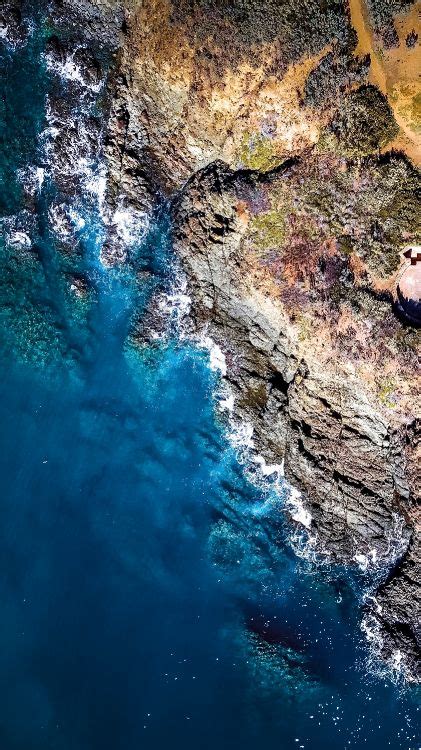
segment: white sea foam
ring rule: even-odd
[[[40,191],[44,182],[46,171],[43,167],[28,166],[17,170],[17,178],[27,193],[32,196]]]
[[[372,601],[375,608],[375,610],[377,614],[381,614],[383,608],[382,607],[375,596],[371,594],[366,594],[363,600],[367,602],[371,600]]]
[[[295,488],[291,487],[289,496],[286,502],[290,514],[293,520],[308,529],[311,527],[312,517],[309,511],[305,507],[303,501],[301,492]]]
[[[104,246],[100,254],[100,260],[103,266],[107,267],[121,263],[126,260],[128,252],[139,245],[147,234],[150,224],[150,219],[146,212],[130,207],[123,207],[122,204],[113,211],[104,208],[105,198],[105,192],[99,195],[98,203],[103,206],[100,210],[101,215],[104,226],[110,230],[110,240],[108,244]],[[102,190],[103,182],[101,178],[99,185],[100,192]]]
[[[18,46],[22,44],[23,40],[18,38],[19,39],[13,39],[13,27],[11,31],[9,25],[2,25],[0,28],[0,40],[4,40],[4,41],[10,49],[14,51]]]
[[[181,340],[187,337],[184,324],[190,313],[192,301],[187,288],[187,280],[184,274],[177,269],[174,274],[172,285],[170,291],[160,294],[156,300],[156,305],[160,313],[167,322],[167,329],[175,330]],[[167,335],[167,330],[163,335],[161,330],[160,333],[156,333],[157,339]]]
[[[47,96],[46,107],[46,120],[50,123],[41,133],[39,137],[39,142],[42,148],[44,156],[44,161],[48,163],[54,158],[54,151],[56,139],[60,134],[60,128],[55,124],[51,124],[54,120],[49,105]]]
[[[67,213],[66,208],[64,204],[53,204],[49,207],[48,214],[48,218],[51,226],[55,234],[63,240],[67,240],[71,235],[71,230]]]
[[[224,377],[226,376],[227,372],[226,358],[219,345],[210,337],[206,335],[203,339],[203,345],[209,352],[210,362],[209,362],[211,370],[218,372]]]
[[[368,643],[368,653],[366,654],[364,662],[366,671],[378,679],[389,680],[403,688],[408,684],[415,681],[407,658],[403,652],[398,648],[394,649],[386,661],[383,650],[385,646],[381,623],[378,618],[371,612],[364,617],[361,623],[361,629]],[[372,596],[377,606],[377,614],[381,614],[381,608]]]
[[[25,21],[28,34],[32,37],[35,33],[37,28],[35,22],[31,19]]]
[[[75,62],[74,57],[77,50],[76,48],[72,53],[68,54],[63,61],[56,58],[57,57],[50,53],[45,54],[44,57],[47,69],[58,76],[65,81],[70,82],[76,82],[86,89],[88,89],[95,94],[100,92],[102,85],[102,81],[95,84],[88,81],[86,74],[81,65]]]
[[[252,450],[254,446],[253,436],[254,430],[252,423],[242,422],[238,422],[230,424],[230,429],[228,433],[228,438],[233,446],[237,451]]]
[[[181,291],[176,293],[165,295],[165,302],[167,309],[171,312],[176,311],[179,317],[183,318],[189,314],[191,307],[191,297]]]
[[[73,206],[69,206],[63,203],[58,204],[53,204],[49,207],[48,216],[50,224],[56,236],[63,240],[68,240],[73,236],[75,231],[80,231],[85,227],[86,223],[85,219],[81,216]]]
[[[218,405],[218,409],[223,412],[227,412],[230,414],[232,414],[234,410],[235,399],[233,394],[228,394],[228,395],[220,399]]]
[[[263,456],[259,454],[253,458],[254,462],[259,465],[261,473],[265,476],[272,476],[276,475],[277,478],[283,476],[283,464],[268,464]]]
[[[84,218],[73,208],[69,206],[68,213],[69,217],[75,227],[76,231],[81,231],[86,226],[86,222]]]
[[[408,547],[410,532],[406,525],[404,518],[397,513],[393,513],[393,524],[388,539],[388,546],[386,556],[389,564],[393,564],[402,557]]]
[[[128,247],[141,241],[147,233],[149,226],[149,216],[144,212],[125,207],[121,203],[111,215],[107,221],[111,227],[115,230],[117,237]]]
[[[95,172],[91,170],[87,177],[85,184],[85,188],[87,192],[96,197],[98,209],[101,217],[104,221],[105,217],[105,201],[107,185],[107,180],[105,166],[101,164]]]
[[[301,559],[312,565],[319,565],[322,563],[326,563],[329,559],[329,554],[323,552],[323,557],[319,545],[317,534],[310,534],[307,529],[301,527],[297,527],[290,537],[290,544],[296,556]]]
[[[403,656],[402,652],[398,649],[397,649],[392,652],[391,661],[391,666],[394,671],[400,672],[402,668]]]
[[[49,142],[56,139],[60,133],[60,129],[55,125],[50,124],[49,126],[42,131],[40,135],[40,139]],[[48,106],[47,104],[46,117],[48,122],[52,121],[53,117],[51,110],[51,106],[48,110]]]
[[[42,187],[44,182],[45,176],[45,169],[41,167],[37,167],[36,170],[36,175],[38,187],[38,190],[41,190]]]
[[[372,649],[370,656],[371,659],[374,654],[379,655],[383,647],[384,641],[381,632],[380,624],[377,618],[373,615],[369,613],[362,621],[360,627]]]
[[[30,237],[26,232],[18,230],[10,233],[8,240],[11,245],[16,246],[27,248],[31,247],[32,243]]]
[[[92,129],[89,120],[89,105],[82,109],[72,110],[65,115],[57,108],[55,103],[47,95],[46,104],[46,118],[49,126],[43,131],[40,139],[45,161],[48,165],[48,171],[57,181],[68,180],[78,180],[81,192],[96,197],[100,211],[103,207],[105,192],[104,166],[98,166],[98,155],[97,151],[98,133]]]
[[[73,55],[67,56],[64,61],[57,60],[55,56],[47,53],[44,57],[45,57],[46,66],[49,71],[68,81],[76,81],[85,86],[85,81],[82,75],[81,69],[79,65],[75,64],[73,57]]]
[[[378,551],[374,548],[366,554],[357,551],[354,556],[354,559],[357,563],[360,569],[365,573],[370,567],[375,566],[378,558]]]

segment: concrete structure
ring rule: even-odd
[[[421,326],[421,246],[412,246],[405,250],[403,254],[409,261],[403,268],[398,278],[397,288],[398,310],[405,318],[410,323],[417,326]]]

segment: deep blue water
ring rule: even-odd
[[[170,280],[172,259],[164,210],[157,216],[147,237],[131,252],[131,263],[122,271],[104,269],[98,259],[104,232],[93,202],[83,194],[76,196],[76,207],[87,223],[75,232],[77,242],[73,254],[64,253],[48,221],[48,210],[57,198],[57,187],[48,176],[31,202],[24,198],[9,164],[45,166],[36,137],[45,125],[42,106],[50,81],[39,55],[48,31],[42,29],[23,49],[2,49],[2,211],[0,302],[0,340],[2,347],[0,382],[0,741],[1,750],[109,750],[225,748],[310,748],[419,749],[417,696],[365,671],[367,648],[359,628],[363,582],[344,571],[316,567],[296,557],[289,541],[293,530],[283,510],[283,496],[250,483],[227,440],[215,406],[216,375],[209,369],[207,354],[173,335],[151,347],[134,345],[131,334],[154,287]],[[30,249],[10,239],[10,216],[31,235]],[[87,276],[90,291],[81,299],[72,292],[69,280],[76,272]],[[31,91],[19,88],[29,58],[37,80]]]

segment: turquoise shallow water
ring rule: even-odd
[[[169,282],[172,263],[164,211],[158,216],[147,237],[131,251],[131,264],[122,272],[107,270],[98,263],[103,231],[95,203],[85,194],[75,195],[77,210],[87,223],[76,231],[77,243],[71,255],[65,253],[47,218],[58,189],[48,176],[31,201],[24,201],[9,164],[44,166],[35,134],[44,128],[42,103],[51,83],[39,57],[46,31],[23,50],[2,50],[3,172],[0,301],[1,370],[0,375],[0,747],[5,750],[124,750],[178,748],[329,748],[415,749],[419,747],[416,694],[399,690],[391,681],[365,673],[366,646],[359,628],[363,582],[347,573],[318,568],[296,557],[290,543],[292,529],[283,511],[283,498],[250,483],[230,446],[214,405],[217,376],[209,369],[207,353],[172,336],[153,347],[138,349],[131,342],[131,331],[154,287]],[[38,82],[32,91],[17,89],[29,56]],[[80,298],[70,288],[75,272],[89,278],[89,292]],[[30,246],[12,239],[16,220],[30,237]]]

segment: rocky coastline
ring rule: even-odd
[[[319,551],[337,562],[368,568],[389,566],[390,572],[367,607],[366,622],[381,657],[409,681],[421,682],[420,448],[419,371],[419,328],[398,309],[396,280],[406,266],[405,249],[419,242],[419,178],[414,120],[418,95],[411,71],[417,48],[412,31],[414,5],[406,2],[394,15],[380,2],[370,3],[373,30],[370,45],[361,27],[361,3],[327,3],[324,10],[310,0],[299,16],[288,2],[283,16],[273,3],[211,4],[204,0],[193,9],[186,3],[103,0],[58,0],[50,6],[56,23],[67,25],[93,50],[93,57],[78,62],[95,76],[95,57],[106,49],[112,60],[104,106],[107,132],[96,131],[107,170],[106,201],[108,216],[149,216],[162,199],[170,201],[174,249],[187,276],[195,332],[207,331],[224,352],[236,415],[252,424],[257,448],[268,462],[282,465],[287,480],[302,493],[305,527]],[[102,261],[112,265],[128,261],[112,218]],[[4,12],[4,24],[19,40],[19,3],[10,2]],[[401,87],[402,67],[396,63],[397,49],[406,60],[409,72]],[[374,42],[384,55],[373,57]],[[66,143],[58,144],[59,153],[66,154]],[[54,60],[63,51],[51,48]]]
[[[293,324],[282,303],[248,279],[241,264],[244,229],[235,210],[238,193],[243,194],[245,184],[256,186],[256,176],[248,172],[233,173],[221,164],[210,167],[194,177],[174,203],[174,242],[189,277],[196,330],[206,330],[222,348],[227,362],[227,378],[235,398],[235,413],[253,426],[256,448],[269,463],[281,463],[288,480],[302,491],[305,525],[319,552],[329,555],[331,560],[357,565],[363,569],[392,566],[393,571],[368,608],[371,630],[376,627],[376,645],[384,659],[393,665],[397,658],[409,679],[419,681],[419,540],[416,418],[410,415],[407,424],[372,395],[364,381],[347,361],[324,356],[312,344],[311,335],[300,342],[300,327]],[[273,181],[288,179],[296,164],[267,177]],[[375,300],[385,314],[390,301]]]
[[[128,11],[128,34],[122,50],[109,132],[109,165],[128,203],[143,210],[158,192],[171,199],[174,248],[186,273],[193,304],[191,314],[196,332],[206,331],[223,350],[237,415],[253,425],[255,444],[268,463],[281,463],[291,484],[300,489],[315,545],[340,563],[392,569],[365,613],[379,655],[414,683],[421,679],[420,652],[419,471],[418,332],[394,315],[396,275],[402,267],[402,249],[417,238],[419,175],[412,162],[413,144],[395,119],[392,97],[370,77],[370,57],[358,56],[359,43],[346,6],[327,12],[320,39],[313,23],[306,27],[306,48],[297,52],[294,40],[303,18],[274,25],[273,15],[261,16],[261,5],[250,4],[244,22],[200,3],[194,11],[164,3],[148,3]],[[257,39],[252,39],[251,23],[258,14],[262,27]]]

